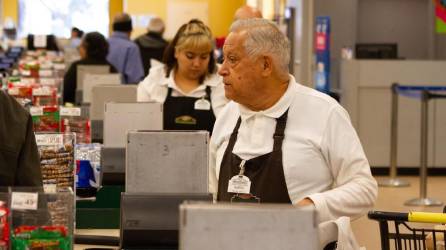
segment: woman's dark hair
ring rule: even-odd
[[[209,43],[210,51],[210,57],[207,74],[199,78],[200,85],[205,80],[206,75],[215,73],[217,68],[215,59],[214,54],[214,43],[210,29],[201,21],[197,19],[192,19],[187,23],[182,25],[177,32],[173,39],[166,48],[164,52],[163,58],[163,62],[165,65],[165,69],[166,77],[169,77],[171,71],[177,67],[178,65],[177,59],[175,57],[175,52],[178,46],[186,44],[185,47],[189,46],[196,47],[206,45],[206,43]]]
[[[105,60],[108,53],[109,44],[108,43],[104,36],[98,32],[90,32],[85,35],[82,41],[81,47],[82,46],[84,46],[85,50],[86,50],[87,58],[91,58],[101,60]]]
[[[78,28],[77,27],[73,27],[72,30],[72,32],[75,32],[77,37],[79,38],[83,38],[82,37],[84,34],[84,32]]]

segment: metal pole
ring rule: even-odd
[[[422,92],[421,113],[420,139],[420,199],[424,199],[427,198],[427,160],[428,146],[427,142],[428,130],[428,94],[427,90]]]
[[[428,156],[427,158],[428,150],[428,110],[429,92],[423,89],[421,99],[421,111],[420,148],[420,197],[418,198],[412,199],[406,202],[405,205],[412,206],[441,206],[443,203],[440,201],[433,199],[427,197],[427,164]]]
[[[390,149],[390,178],[383,180],[378,183],[380,186],[401,187],[406,187],[411,184],[407,181],[396,178],[397,174],[397,151],[398,129],[398,95],[397,91],[398,85],[397,83],[393,83],[391,87],[392,95],[391,123]]]

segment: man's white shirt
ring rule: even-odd
[[[355,130],[352,126],[347,113],[335,100],[324,94],[296,83],[291,75],[288,89],[278,102],[269,109],[258,112],[254,112],[234,102],[229,102],[222,110],[215,124],[210,144],[210,191],[216,194],[218,186],[218,176],[221,162],[231,134],[239,117],[242,119],[233,153],[246,160],[269,153],[273,148],[273,136],[276,125],[276,119],[288,109],[288,116],[282,148],[283,156],[283,165],[286,183],[291,201],[294,205],[307,196],[314,202],[318,216],[320,222],[336,219],[342,216],[357,217],[371,209],[377,196],[377,185],[375,179],[371,176],[370,167]]]

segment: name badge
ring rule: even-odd
[[[234,176],[229,180],[228,189],[227,191],[230,193],[249,194],[250,192],[251,181],[250,180],[247,176],[241,175],[238,175]]]
[[[194,105],[195,110],[209,110],[211,109],[211,105],[209,101],[205,99],[202,98],[202,99],[197,100]]]

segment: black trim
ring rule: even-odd
[[[421,170],[417,167],[398,167],[397,170],[397,175],[418,176],[419,174],[419,170]],[[390,171],[389,172],[389,167],[371,167],[371,171],[374,176],[382,176],[389,175]],[[446,176],[446,167],[437,167],[433,168],[428,168],[428,175],[433,176]]]

